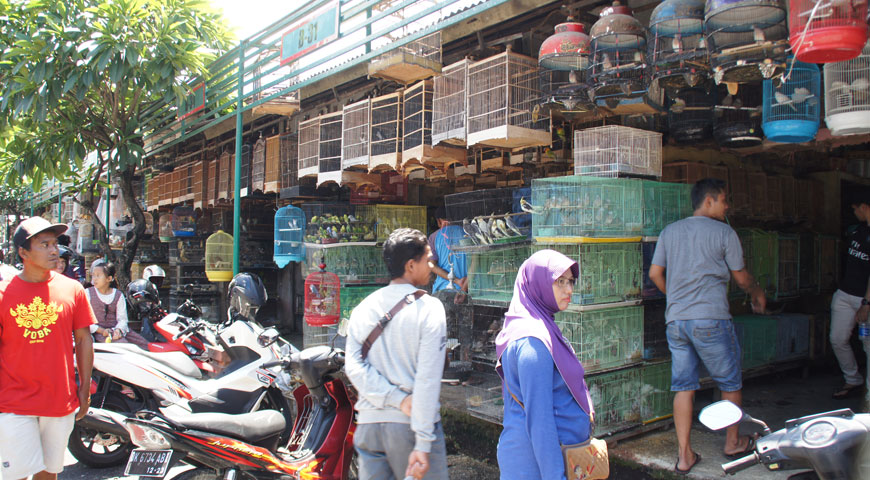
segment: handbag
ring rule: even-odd
[[[582,443],[571,445],[561,445],[561,449],[565,468],[565,473],[567,480],[592,480],[607,479],[609,475],[609,457],[607,443],[603,440],[594,438],[590,435],[589,439]],[[504,381],[505,387],[512,398],[525,410],[524,404],[510,391],[508,383]],[[590,433],[593,429],[593,424],[590,420]]]

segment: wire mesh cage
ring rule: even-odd
[[[635,241],[614,241],[614,239],[594,239],[580,237],[573,243],[545,243],[538,240],[531,248],[532,253],[545,249],[555,250],[578,262],[580,270],[574,288],[571,303],[578,305],[591,305],[640,300],[642,285],[642,255],[640,238]]]
[[[805,179],[795,179],[795,221],[800,222],[807,222],[811,220],[814,207],[814,200],[812,195],[813,191],[813,181]]]
[[[799,295],[800,285],[800,239],[798,235],[780,233],[778,236],[778,263],[777,290],[776,294],[777,298],[791,297]]]
[[[472,361],[477,365],[484,368],[494,368],[497,360],[495,352],[495,341],[502,328],[506,307],[500,307],[477,305],[475,304],[473,310],[473,332]]]
[[[733,321],[742,352],[741,364],[744,369],[760,367],[770,364],[775,360],[777,345],[777,318],[772,316],[754,315],[742,315],[733,317]]]
[[[342,121],[343,135],[342,146],[341,169],[346,169],[357,166],[368,167],[370,154],[370,141],[371,99],[367,99],[345,106],[342,111]]]
[[[146,185],[146,210],[151,211],[157,208],[159,200],[161,175],[151,175],[147,178]],[[70,223],[72,220],[72,203],[68,208],[66,204],[68,198],[64,198],[63,211],[64,215],[67,215],[67,211],[69,212],[70,218],[64,217],[64,223]],[[71,197],[68,201],[72,202]]]
[[[779,258],[778,250],[779,245],[777,232],[770,232],[758,229],[738,229],[737,232],[743,247],[746,268],[770,297],[775,298],[778,290]],[[732,281],[732,291],[742,296],[743,292]]]
[[[240,173],[240,197],[246,197],[252,192],[251,188],[252,184],[252,146],[248,144],[243,144],[241,150],[240,160],[241,158]],[[234,193],[235,187],[234,183],[230,188]],[[235,166],[230,167],[234,170]]]
[[[307,220],[305,242],[310,243],[326,244],[344,242],[375,241],[377,231],[375,225],[376,219],[362,218],[356,210],[357,206],[341,203],[308,202],[301,205]],[[332,269],[336,268],[335,262],[329,262]]]
[[[542,108],[554,115],[558,115],[568,120],[572,120],[593,110],[596,106],[589,97],[588,86],[585,81],[585,74],[581,72],[541,69],[540,76],[542,95],[541,102],[534,107],[539,113]]]
[[[829,292],[835,290],[840,278],[840,241],[837,237],[826,235],[818,235],[816,243],[817,258],[818,264],[818,284],[821,292]]]
[[[582,236],[603,237],[617,237],[640,236],[643,228],[642,187],[640,182],[627,179],[613,179],[577,176],[567,176],[544,179],[533,179],[531,191],[532,204],[526,208],[532,212],[532,236],[537,237],[578,237]]]
[[[319,263],[325,263],[329,266],[329,270],[337,275],[343,285],[380,285],[389,283],[390,277],[383,259],[383,248],[370,244],[363,245],[352,243],[317,244],[306,243],[305,250],[305,260],[301,265],[302,274],[306,275],[317,271]]]
[[[233,183],[232,179],[234,172],[234,156],[229,150],[225,150],[219,158],[219,173],[216,195],[216,200],[228,200],[232,199],[233,188]]]
[[[265,49],[258,56],[252,73],[253,77],[252,82],[253,93],[249,97],[249,103],[263,102],[253,107],[252,112],[256,115],[268,114],[290,116],[300,109],[299,90],[283,93],[293,84],[294,79],[286,77],[280,66],[281,56],[275,49]]]
[[[859,55],[867,40],[867,19],[868,7],[866,1],[818,0],[789,0],[789,13],[790,43],[795,56],[800,61],[817,64],[822,63],[847,61]]]
[[[760,145],[763,140],[761,123],[762,88],[755,84],[742,84],[733,95],[725,85],[717,87],[718,100],[715,108],[713,134],[714,138],[719,145],[729,148],[742,148]]]
[[[219,230],[206,239],[205,250],[205,271],[207,279],[211,282],[227,282],[233,279],[233,237],[222,230]]]
[[[642,271],[642,288],[641,295],[644,300],[664,298],[664,293],[660,291],[653,281],[649,277],[649,271],[657,243],[657,239],[654,241],[645,241],[642,242],[642,258],[643,262]]]
[[[205,200],[206,206],[214,206],[215,202],[217,199],[217,190],[219,182],[219,168],[220,160],[218,156],[210,161],[208,167],[207,188],[207,192]]]
[[[467,78],[468,60],[464,59],[443,68],[441,74],[434,77],[433,94],[432,144],[436,145],[443,142],[451,145],[466,146],[466,125],[467,89],[466,82]]]
[[[728,166],[729,210],[730,214],[741,216],[749,216],[750,210],[749,187],[745,168],[738,166]]]
[[[786,24],[786,9],[785,0],[707,0],[705,7],[705,29],[708,49],[716,83],[729,82],[748,83],[771,77],[781,70],[786,56],[788,30]]]
[[[704,34],[704,0],[666,0],[655,7],[650,18],[650,61],[653,71],[651,79],[669,91],[673,91],[696,86],[709,77],[710,71],[706,41]]]
[[[566,21],[555,26],[555,33],[543,41],[540,47],[538,57],[540,66],[546,69],[562,71],[580,71],[588,69],[591,52],[590,38],[585,32],[583,24],[575,21],[574,17],[569,16]]]
[[[305,214],[300,208],[288,205],[277,210],[274,219],[274,242],[273,259],[279,268],[284,268],[289,262],[301,262],[305,260],[304,250],[305,222]]]
[[[182,170],[182,166],[177,166],[172,172],[170,178],[170,203],[173,204],[179,203],[183,201],[181,197]]]
[[[782,218],[783,213],[782,198],[782,177],[775,175],[769,175],[766,177],[767,183],[767,215],[771,218],[778,219]]]
[[[658,236],[667,225],[676,221],[690,216],[693,212],[690,195],[692,184],[669,183],[644,180],[642,182],[643,196],[643,224],[642,235],[647,236]]]
[[[172,182],[172,173],[165,173],[160,175],[159,189],[160,187],[158,205],[159,206],[171,205],[172,201],[174,186]]]
[[[299,122],[298,141],[298,177],[301,178],[308,176],[317,176],[319,169],[320,135],[320,116],[312,119]]]
[[[294,132],[289,132],[279,136],[280,140],[280,148],[279,167],[280,179],[279,188],[282,190],[298,185],[299,181],[299,169],[300,163],[298,160],[299,147],[298,149],[298,133]]]
[[[821,88],[821,76],[818,65],[794,61],[787,75],[779,79],[764,80],[762,128],[765,134],[772,141],[784,143],[800,143],[812,140],[819,129],[821,104],[820,100]]]
[[[615,371],[591,375],[586,378],[592,403],[595,407],[595,427],[592,435],[600,436],[629,429],[640,424],[641,418],[640,410],[642,398],[639,394],[642,390],[640,374],[642,370],[632,367],[628,367]]]
[[[408,84],[431,77],[441,71],[441,59],[442,53],[441,30],[391,49],[375,58],[368,66],[368,72],[369,76],[382,78],[395,81],[402,84]],[[404,15],[396,19],[402,20]]]
[[[502,425],[504,413],[504,401],[502,393],[503,388],[499,377],[493,374],[484,376],[480,384],[472,386],[465,387],[466,410],[470,416],[489,422]]]
[[[172,235],[176,237],[192,237],[196,235],[196,217],[193,207],[182,205],[173,209],[171,220]]]
[[[850,60],[836,63],[825,63],[824,68],[825,94],[825,123],[834,136],[870,133],[870,72],[870,42],[868,42],[858,56]]]
[[[305,291],[304,318],[306,323],[311,326],[324,326],[337,324],[340,319],[340,282],[337,276],[333,273],[321,270],[308,275],[305,280]]]
[[[472,63],[468,66],[467,89],[468,112],[467,121],[467,137],[468,145],[484,145],[503,148],[520,148],[536,146],[549,146],[551,142],[550,125],[550,117],[544,112],[534,113],[535,107],[541,99],[539,68],[535,59],[514,53],[509,51]]]
[[[747,179],[750,205],[749,213],[749,217],[755,219],[766,219],[772,217],[768,210],[769,206],[768,201],[768,189],[767,176],[765,173],[756,171],[747,171],[746,175]]]
[[[569,310],[556,313],[555,320],[563,335],[573,348],[587,373],[638,363],[643,360],[643,324],[644,318],[642,306],[626,306],[628,307],[605,308],[579,312]]]
[[[702,88],[685,88],[674,95],[668,112],[669,134],[676,142],[686,143],[703,141],[711,137],[713,128],[715,97]]]
[[[662,134],[618,125],[610,125],[574,131],[574,175],[590,175],[602,177],[615,177],[627,175],[662,177]]]
[[[251,192],[265,192],[266,158],[266,140],[261,136],[255,143],[252,150],[251,169]]]
[[[490,188],[450,194],[444,196],[445,211],[446,219],[452,222],[459,222],[465,219],[488,215],[500,215],[513,213],[513,194],[516,188]]]
[[[473,303],[478,304],[507,306],[512,299],[514,283],[520,266],[530,256],[530,244],[524,244],[495,245],[477,250],[468,254],[468,291]]]
[[[469,301],[466,293],[456,289],[448,287],[434,292],[433,296],[441,302],[445,309],[447,332],[446,342],[447,352],[447,360],[442,378],[448,380],[463,380],[467,379],[472,368],[472,358],[471,349],[473,341],[473,306]]]
[[[676,393],[671,391],[672,368],[671,360],[654,363],[647,363],[640,368],[641,385],[640,396],[641,400],[640,413],[642,422],[645,424],[671,416],[673,412],[673,400]]]
[[[373,98],[371,105],[371,148],[369,164],[369,171],[377,171],[387,169],[397,169],[400,165],[401,158],[402,124],[402,91]]]
[[[666,303],[663,299],[661,300],[644,302],[644,360],[654,360],[669,359],[671,355],[668,344],[666,333],[666,321],[665,317]]]
[[[206,192],[207,186],[207,177],[209,160],[202,160],[194,162],[192,170],[193,208],[203,208],[205,205]]]
[[[376,223],[376,240],[379,244],[385,242],[392,231],[399,228],[412,228],[423,232],[427,232],[426,221],[426,207],[409,205],[361,205],[357,206],[355,214],[362,223]]]
[[[168,213],[164,213],[159,216],[158,223],[158,236],[160,241],[166,243],[173,241],[172,218],[172,214]]]
[[[612,6],[602,10],[599,18],[592,27],[590,31],[592,54],[589,71],[589,76],[595,98],[616,97],[633,97],[645,93],[649,84],[646,30],[634,16],[629,8],[615,1]]]
[[[263,177],[263,186],[262,191],[265,193],[276,193],[280,192],[280,178],[281,156],[281,135],[274,135],[265,139],[265,165]]]
[[[320,124],[319,147],[319,169],[317,177],[317,184],[320,185],[326,182],[330,182],[341,183],[341,178],[342,138],[343,134],[342,127],[342,112],[335,112],[321,116]]]

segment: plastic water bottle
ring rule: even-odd
[[[865,321],[858,324],[858,336],[861,341],[865,341],[870,340],[870,322]]]

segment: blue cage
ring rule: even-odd
[[[795,61],[793,67],[789,61],[789,69],[785,75],[779,78],[765,80],[763,87],[763,105],[762,128],[766,137],[773,141],[783,143],[797,143],[808,142],[814,138],[819,128],[821,107],[820,97],[821,91],[821,75],[818,65]]]
[[[786,0],[707,0],[705,7],[705,31],[711,66],[713,70],[716,83],[726,82],[747,83],[769,78],[782,71],[782,63],[785,59],[788,46],[788,30],[786,22]]]
[[[618,1],[614,1],[613,5],[602,10],[599,20],[592,26],[590,33],[592,48],[592,57],[589,68],[589,79],[595,98],[620,97],[635,97],[645,94],[649,83],[646,53],[647,47],[646,29],[632,14],[631,10]]]
[[[279,268],[283,268],[290,262],[302,262],[305,258],[304,239],[306,218],[304,212],[299,208],[288,205],[279,209],[276,213],[274,219],[274,260]]]
[[[650,38],[649,53],[653,71],[653,81],[670,91],[698,85],[708,77],[710,73],[706,40],[704,36],[704,0],[665,0],[654,9],[650,19]]]
[[[172,213],[171,220],[172,235],[176,237],[192,237],[196,235],[196,217],[194,209],[189,206],[182,205],[175,208]]]

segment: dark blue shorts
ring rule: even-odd
[[[703,363],[722,392],[730,392],[742,389],[742,376],[741,351],[732,321],[728,320],[677,320],[667,324],[667,338],[672,357],[672,391],[691,391],[700,389],[699,376],[699,360]]]

